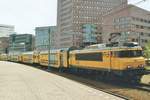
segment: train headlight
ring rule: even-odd
[[[141,67],[144,68],[144,66],[145,65],[141,64]]]
[[[128,65],[127,67],[128,69],[132,68],[132,66]]]

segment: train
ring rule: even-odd
[[[49,68],[48,67],[57,69],[61,70],[61,71],[70,69],[74,69],[75,71],[84,70],[83,72],[86,72],[97,73],[96,77],[107,77],[107,78],[111,76],[115,77],[129,81],[139,83],[141,79],[141,78],[145,73],[145,67],[144,69],[145,64],[145,60],[143,56],[143,51],[141,47],[137,45],[112,46],[105,44],[97,44],[82,49],[70,48],[57,49],[53,49],[49,51],[44,51],[36,52],[38,51],[24,52],[17,55],[9,54],[2,54],[0,57],[1,60],[16,62],[18,62],[28,64],[36,64],[44,66],[45,68]]]

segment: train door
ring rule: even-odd
[[[109,67],[110,71],[112,70],[112,66],[113,62],[112,61],[113,53],[114,52],[110,51],[110,69]]]
[[[104,52],[103,53],[103,59],[102,66],[105,66],[103,67],[109,71],[111,71],[112,62],[111,61],[111,52],[110,51],[106,51]]]
[[[39,61],[39,54],[37,54],[36,57],[36,62],[38,65]]]
[[[68,59],[69,54],[68,56],[68,51],[64,51],[63,54],[63,67],[67,67],[66,68],[68,67],[68,62],[69,64]]]
[[[115,51],[113,51],[111,57],[111,66],[113,70],[117,70],[119,66],[119,61],[117,60],[119,60],[117,56],[117,52]]]
[[[63,58],[63,52],[61,52],[60,55],[60,66],[63,67],[64,59],[63,60],[64,56]]]

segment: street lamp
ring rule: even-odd
[[[15,42],[12,43],[13,49],[13,54],[12,54],[14,57],[15,47]],[[13,58],[13,60],[14,60],[14,59]]]
[[[49,27],[48,32],[48,71],[52,70],[51,69],[50,64],[50,53],[51,45],[51,41],[50,37],[51,31]]]

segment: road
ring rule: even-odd
[[[95,89],[79,83],[72,80],[67,79],[67,78],[50,73],[44,71],[25,65],[8,62],[4,62],[0,61],[0,100],[120,100],[122,99],[114,96]]]

